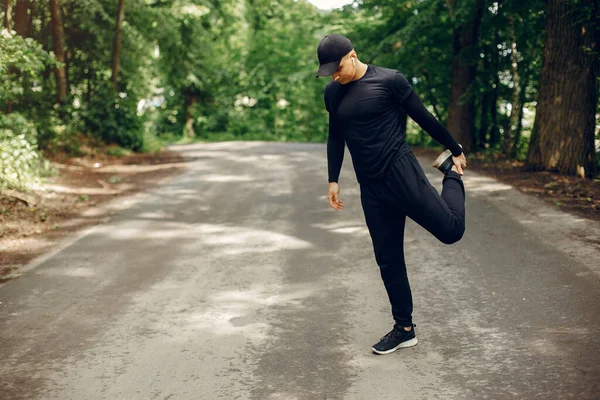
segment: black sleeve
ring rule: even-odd
[[[397,70],[391,82],[392,86],[392,90],[396,104],[402,104],[409,96],[412,92],[412,87],[404,75]]]
[[[324,100],[326,109],[329,114],[329,130],[327,144],[328,177],[328,182],[338,182],[339,176],[343,162],[345,147],[345,141],[339,125],[332,114],[334,112],[332,104],[337,103],[334,101],[336,92],[332,82],[326,86],[324,93]]]
[[[415,93],[411,91],[411,92],[406,99],[401,105],[409,116],[435,140],[450,150],[454,156],[458,156],[462,153],[462,149],[453,138],[450,133],[425,107]]]
[[[343,136],[335,119],[330,113],[329,115],[329,132],[327,144],[328,175],[329,182],[338,182],[339,176],[344,158],[345,142]]]

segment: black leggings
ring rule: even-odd
[[[392,308],[392,313],[397,327],[411,326],[413,305],[404,256],[404,239],[405,221],[407,216],[416,222],[445,244],[451,244],[461,240],[465,230],[465,194],[463,182],[459,174],[451,170],[444,178],[441,196],[428,180],[413,153],[410,152],[397,160],[388,168],[383,179],[370,183],[360,185],[361,199],[366,221],[372,240],[376,259]]]

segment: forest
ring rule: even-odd
[[[361,61],[401,70],[425,104],[463,146],[468,154],[492,154],[500,159],[520,160],[527,171],[550,171],[592,179],[597,176],[599,143],[599,72],[600,6],[597,0],[363,0],[327,12],[303,0],[4,0],[1,11],[3,27],[0,37],[0,189],[23,189],[42,178],[50,167],[49,159],[58,153],[77,154],[82,142],[114,144],[113,151],[151,152],[168,143],[199,141],[248,140],[323,142],[327,140],[327,117],[323,102],[323,89],[329,78],[315,79],[317,43],[326,33],[339,33],[351,38]],[[406,126],[411,145],[435,146],[429,136],[409,120]]]

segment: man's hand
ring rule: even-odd
[[[329,203],[332,208],[336,210],[341,210],[343,207],[343,202],[339,199],[339,195],[340,189],[338,183],[334,182],[330,182],[329,185],[328,195]]]
[[[453,162],[457,170],[460,175],[463,175],[464,171],[462,169],[467,167],[467,162],[464,153],[462,153],[457,157],[452,156]]]

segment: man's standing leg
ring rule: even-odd
[[[361,200],[366,221],[372,240],[375,256],[391,305],[393,317],[395,321],[394,329],[373,346],[373,351],[379,354],[387,354],[403,347],[409,347],[417,344],[412,321],[412,312],[413,308],[412,297],[404,256],[404,232],[406,216],[395,206],[382,200],[381,183],[376,183],[361,186]],[[410,328],[410,332],[403,329]]]

